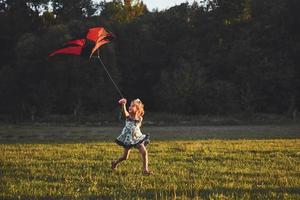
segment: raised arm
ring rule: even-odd
[[[123,98],[119,100],[119,103],[121,107],[122,114],[126,117],[130,116],[129,115],[128,110],[127,112],[126,106],[127,100],[124,98]]]

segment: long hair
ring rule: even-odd
[[[137,114],[138,112],[139,117],[143,117],[145,112],[144,111],[144,105],[140,99],[136,99],[132,101],[132,104],[136,105],[137,109]]]

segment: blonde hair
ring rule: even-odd
[[[138,112],[139,117],[143,117],[144,115],[144,105],[140,99],[136,99],[131,102],[131,103],[135,105],[136,105],[137,109],[137,114]]]

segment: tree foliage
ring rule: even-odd
[[[260,0],[208,0],[199,4],[195,2],[191,5],[184,3],[166,10],[149,12],[143,2],[128,0],[124,1],[117,0],[95,4],[90,0],[72,1],[50,0],[1,0],[0,5],[0,20],[1,24],[0,39],[2,46],[0,57],[0,108],[1,116],[7,116],[13,119],[23,120],[49,116],[53,114],[71,114],[78,118],[83,115],[110,112],[115,109],[118,94],[103,70],[96,60],[70,56],[58,56],[51,59],[47,57],[49,53],[69,40],[83,36],[89,27],[104,26],[117,36],[112,43],[101,48],[101,55],[104,62],[128,99],[139,97],[145,102],[147,110],[163,112],[175,112],[187,114],[225,114],[245,112],[250,113],[260,112],[265,113],[293,113],[299,108],[300,88],[299,52],[300,48],[300,26],[299,1]]]

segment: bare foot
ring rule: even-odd
[[[149,170],[146,170],[142,173],[145,175],[154,175],[154,173],[153,172]]]
[[[112,169],[116,169],[117,166],[116,161],[112,161],[111,163],[111,167]]]

